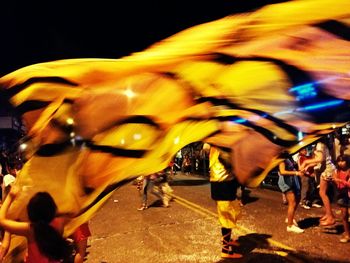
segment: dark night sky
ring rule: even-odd
[[[269,3],[282,2],[277,0],[223,0],[207,1],[212,3],[203,3],[203,1],[181,1],[169,0],[157,1],[149,0],[107,1],[103,0],[87,1],[69,1],[3,0],[0,6],[0,27],[1,31],[0,46],[0,76],[24,66],[40,62],[70,58],[118,58],[143,49],[160,40],[191,26],[223,17],[230,14],[245,11],[252,10]]]

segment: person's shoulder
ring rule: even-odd
[[[51,222],[50,225],[58,231],[61,232],[63,232],[64,227],[68,220],[69,219],[65,216],[57,216],[59,217],[55,217]]]
[[[324,143],[320,142],[319,141],[316,145],[315,151],[324,151],[326,147]]]

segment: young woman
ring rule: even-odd
[[[64,239],[62,235],[64,220],[56,217],[57,206],[49,193],[45,192],[39,192],[31,198],[27,206],[27,211],[30,222],[20,222],[13,220],[7,218],[7,213],[10,206],[18,192],[18,188],[14,185],[0,209],[0,226],[5,230],[13,234],[24,236],[27,238],[28,248],[27,258],[25,260],[26,263],[50,263],[63,262],[71,256],[71,250],[68,242]]]
[[[346,243],[350,241],[350,228],[348,218],[349,218],[350,198],[350,156],[340,155],[337,159],[336,163],[337,165],[337,169],[334,178],[335,183],[336,181],[338,192],[338,199],[337,204],[340,206],[342,214],[342,218],[344,229],[344,233],[339,242]]]
[[[300,190],[301,192],[300,183],[300,179],[298,176],[302,176],[302,172],[296,171],[296,165],[291,156],[288,156],[285,152],[283,155],[286,159],[279,164],[279,176],[278,185],[280,189],[285,195],[288,202],[287,219],[287,232],[299,233],[303,233],[304,231],[303,229],[299,228],[294,219],[295,213],[298,205],[300,201]]]
[[[329,186],[332,182],[333,177],[335,169],[329,150],[324,141],[320,140],[316,145],[316,148],[314,152],[314,157],[310,159],[304,161],[300,168],[302,170],[306,171],[313,165],[315,172],[320,174],[320,185],[319,194],[321,198],[324,205],[325,214],[320,220],[320,226],[327,226],[334,225],[335,219],[331,207],[330,201],[327,192]]]

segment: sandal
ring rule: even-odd
[[[240,245],[240,243],[236,240],[231,239],[230,242],[226,243],[225,241],[225,245],[232,246],[234,246],[239,247]]]
[[[221,242],[222,240],[223,244],[224,247],[229,246],[236,246],[236,247],[240,246],[240,244],[237,240],[233,240],[232,237],[229,242],[228,242],[224,239],[232,234],[230,232],[228,235],[227,233],[224,237],[223,235]]]
[[[221,254],[221,258],[225,258],[234,259],[242,258],[243,256],[242,254],[236,253],[226,252],[222,252]]]
[[[243,256],[242,254],[236,253],[232,250],[231,246],[227,245],[225,245],[222,247],[221,258],[229,258],[233,259],[242,258]],[[230,242],[228,244],[232,242],[230,240]]]
[[[242,258],[243,256],[242,254],[236,253],[234,251],[234,247],[239,247],[240,245],[238,241],[231,238],[230,238],[228,242],[227,239],[231,236],[231,232],[228,233],[222,237],[222,241],[221,239],[223,245],[222,248],[221,257],[224,258],[233,258],[231,259],[238,258]]]

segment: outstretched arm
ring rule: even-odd
[[[290,171],[286,170],[285,165],[284,161],[283,163],[282,161],[279,165],[279,171],[281,175],[286,176],[301,176],[302,174],[301,172],[297,171]]]
[[[7,216],[8,210],[15,198],[18,192],[18,188],[16,186],[12,186],[10,193],[7,196],[3,204],[0,209],[0,225],[4,230],[9,232],[13,234],[24,236],[29,236],[30,232],[30,223],[28,222],[18,222],[14,220],[10,219],[7,218]]]
[[[302,165],[300,166],[300,170],[306,170],[306,166],[308,168],[314,166],[316,166],[318,163],[322,162],[323,158],[323,153],[320,151],[315,151],[314,157],[312,159],[308,159],[304,161]]]
[[[343,180],[339,178],[335,177],[333,177],[333,179],[336,183],[338,186],[341,182],[343,184],[348,188],[350,188],[350,180],[346,181],[347,180]]]

